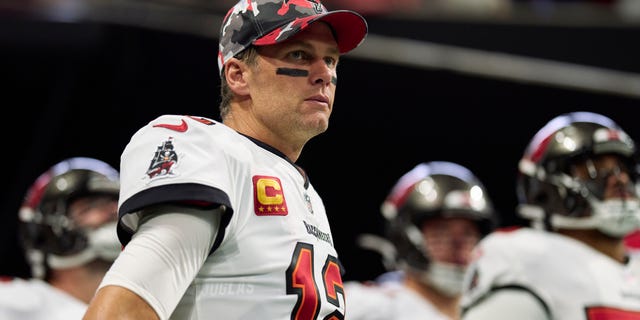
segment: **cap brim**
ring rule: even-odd
[[[292,22],[287,22],[264,36],[255,40],[252,44],[260,46],[265,45],[270,45],[282,42],[303,30],[315,21],[323,21],[329,24],[333,30],[340,53],[344,54],[356,48],[363,41],[367,34],[368,30],[368,26],[365,19],[359,14],[353,11],[347,10],[335,10],[327,13],[305,17],[296,21],[301,27],[295,32],[286,33],[286,37],[277,37],[273,34]]]

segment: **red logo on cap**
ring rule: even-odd
[[[288,214],[288,210],[281,183],[278,177],[264,176],[255,176],[251,179],[253,180],[254,198],[254,211],[257,216],[270,216],[277,215],[284,216]]]

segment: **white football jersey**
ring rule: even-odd
[[[347,299],[346,320],[353,320],[450,320],[450,318],[440,312],[426,299],[414,291],[409,289],[400,282],[392,281],[383,282],[363,283],[353,281],[349,281],[344,283],[344,288]]]
[[[81,320],[87,308],[85,303],[39,279],[32,279],[26,280],[18,278],[6,279],[0,281],[0,319],[5,320]]]
[[[119,235],[125,245],[138,226],[140,208],[167,201],[200,204],[215,203],[223,205],[227,211],[213,249],[196,278],[186,292],[174,313],[190,314],[192,319],[343,319],[345,305],[342,281],[343,268],[338,259],[323,202],[304,173],[281,153],[271,147],[240,134],[219,122],[201,117],[166,115],[153,120],[134,135],[122,154]]]
[[[463,310],[471,307],[493,292],[505,288],[527,291],[544,305],[551,319],[589,320],[594,319],[605,320],[622,319],[629,320],[640,319],[640,273],[629,265],[624,265],[574,239],[554,233],[528,228],[520,228],[509,231],[497,231],[484,238],[475,249],[476,259],[470,267],[465,279],[465,290],[462,301]],[[495,310],[495,314],[500,314],[500,310]]]

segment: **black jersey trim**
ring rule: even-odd
[[[240,134],[248,139],[260,147],[282,158],[292,165],[303,177],[304,181],[304,189],[307,190],[310,185],[310,181],[308,176],[306,172],[303,168],[296,164],[283,153],[275,148],[261,141],[247,135],[240,133]]]
[[[183,204],[187,205],[203,207],[217,207],[223,204],[226,208],[225,213],[222,217],[219,230],[211,252],[217,248],[222,240],[226,226],[230,220],[233,210],[228,195],[221,190],[213,187],[194,183],[186,183],[182,184],[173,184],[154,187],[145,190],[136,194],[122,203],[119,209],[119,217],[138,211],[147,206],[163,203]],[[124,246],[130,241],[134,230],[130,230],[119,223],[117,227],[117,234],[120,241]]]

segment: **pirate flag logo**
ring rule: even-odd
[[[174,151],[173,138],[169,136],[169,139],[158,146],[154,156],[146,173],[149,178],[152,179],[155,177],[168,175],[173,174],[172,170],[176,165],[178,161],[178,154]]]

